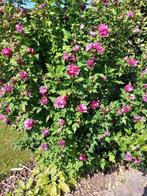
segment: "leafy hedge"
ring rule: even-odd
[[[1,113],[0,118],[6,122],[12,124],[19,130],[23,130],[27,132],[28,138],[22,138],[21,145],[30,148],[38,153],[38,161],[47,165],[54,163],[60,171],[64,171],[69,178],[76,177],[81,173],[85,171],[92,171],[96,169],[104,169],[118,163],[130,163],[143,165],[144,159],[144,154],[147,149],[145,144],[146,140],[147,92],[147,74],[145,46],[145,1],[133,1],[129,0],[119,1],[94,1],[88,4],[88,1],[69,0],[65,1],[57,1],[53,0],[40,4],[36,3],[36,8],[32,10],[18,9],[8,3],[2,6],[0,10],[2,22],[0,26],[1,35],[0,39],[1,43],[0,67],[1,71],[1,86],[0,90],[1,100]]]

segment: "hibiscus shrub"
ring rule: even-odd
[[[64,1],[46,1],[39,5],[36,0],[36,6],[33,10],[17,9],[8,3],[0,7],[1,20],[0,31],[1,29],[0,44],[1,51],[0,60],[1,78],[0,85],[1,107],[0,119],[7,123],[14,125],[18,130],[27,131],[28,137],[19,141],[22,146],[30,148],[38,153],[38,160],[47,164],[53,163],[71,177],[85,171],[91,171],[95,169],[104,169],[114,164],[121,163],[127,163],[142,164],[144,160],[144,154],[147,149],[145,145],[147,136],[146,116],[147,114],[147,73],[145,47],[145,13],[144,9],[145,1],[138,2],[129,0],[120,1],[116,0],[111,1],[107,0],[93,1],[89,4],[89,1],[68,0]]]

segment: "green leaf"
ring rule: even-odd
[[[116,80],[113,81],[117,84],[124,84],[124,82]]]
[[[69,186],[65,183],[61,182],[58,184],[58,186],[62,191],[66,193],[70,192]]]
[[[72,129],[75,133],[76,131],[79,127],[79,124],[78,123],[74,123],[72,126]]]
[[[34,196],[33,192],[30,190],[26,192],[25,196]]]
[[[142,147],[141,150],[145,152],[147,152],[147,145],[146,145]]]
[[[68,179],[70,180],[68,181],[70,185],[74,185],[74,187],[77,183],[75,179],[74,178],[70,178],[72,179]]]
[[[109,161],[115,163],[116,161],[115,160],[115,156],[111,151],[108,155],[109,157]]]
[[[33,179],[31,178],[27,181],[26,186],[26,190],[29,190],[31,188],[33,181]]]
[[[48,192],[50,195],[51,196],[57,196],[57,185],[55,183],[51,183],[53,184],[50,184],[48,188]]]
[[[18,185],[19,189],[24,190],[26,189],[25,183],[22,181],[18,181]]]
[[[43,187],[41,186],[45,185],[49,183],[49,178],[47,176],[44,176],[40,177],[37,181],[37,185]]]
[[[112,8],[111,11],[113,14],[113,15],[117,15],[117,10]]]

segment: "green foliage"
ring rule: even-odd
[[[136,164],[143,163],[145,159],[144,156],[146,149],[146,129],[147,103],[146,99],[147,93],[146,86],[147,76],[146,59],[145,24],[146,20],[145,13],[145,1],[140,1],[124,0],[119,3],[115,1],[110,1],[108,5],[99,0],[85,8],[83,3],[88,4],[88,1],[69,0],[65,1],[47,1],[40,5],[37,0],[35,9],[22,14],[19,10],[12,6],[8,5],[4,6],[4,12],[1,17],[3,22],[0,26],[1,35],[0,40],[0,49],[9,48],[13,51],[8,55],[2,53],[0,57],[0,67],[2,75],[1,94],[2,99],[1,110],[2,114],[5,115],[5,121],[14,124],[20,130],[26,130],[27,136],[20,142],[23,147],[28,147],[37,152],[39,162],[47,164],[54,163],[60,171],[64,171],[65,175],[76,178],[82,173],[99,169],[105,169],[119,163]],[[10,84],[14,87],[10,92],[6,92],[6,85]],[[45,86],[48,92],[40,93],[40,87]],[[50,189],[55,191],[58,189],[53,183]],[[77,44],[79,48],[77,51],[72,51]],[[10,109],[9,113],[6,110],[8,105]],[[102,31],[98,29],[101,23]],[[46,130],[47,134],[42,133]],[[18,24],[23,26],[17,27]]]
[[[42,165],[35,168],[35,169],[32,174],[31,178],[25,183],[23,181],[19,181],[18,183],[18,187],[14,194],[15,195],[17,196],[18,195],[35,196],[41,195],[46,196],[46,195],[55,196],[59,196],[63,193],[66,193],[70,191],[69,186],[77,184],[76,183],[74,179],[67,179],[67,178],[63,172],[59,171],[55,165],[48,165],[48,167],[44,166],[46,165]]]

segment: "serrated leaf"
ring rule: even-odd
[[[113,162],[113,163],[117,162],[115,160],[115,155],[114,154],[110,152],[108,156],[109,156],[109,161]]]

